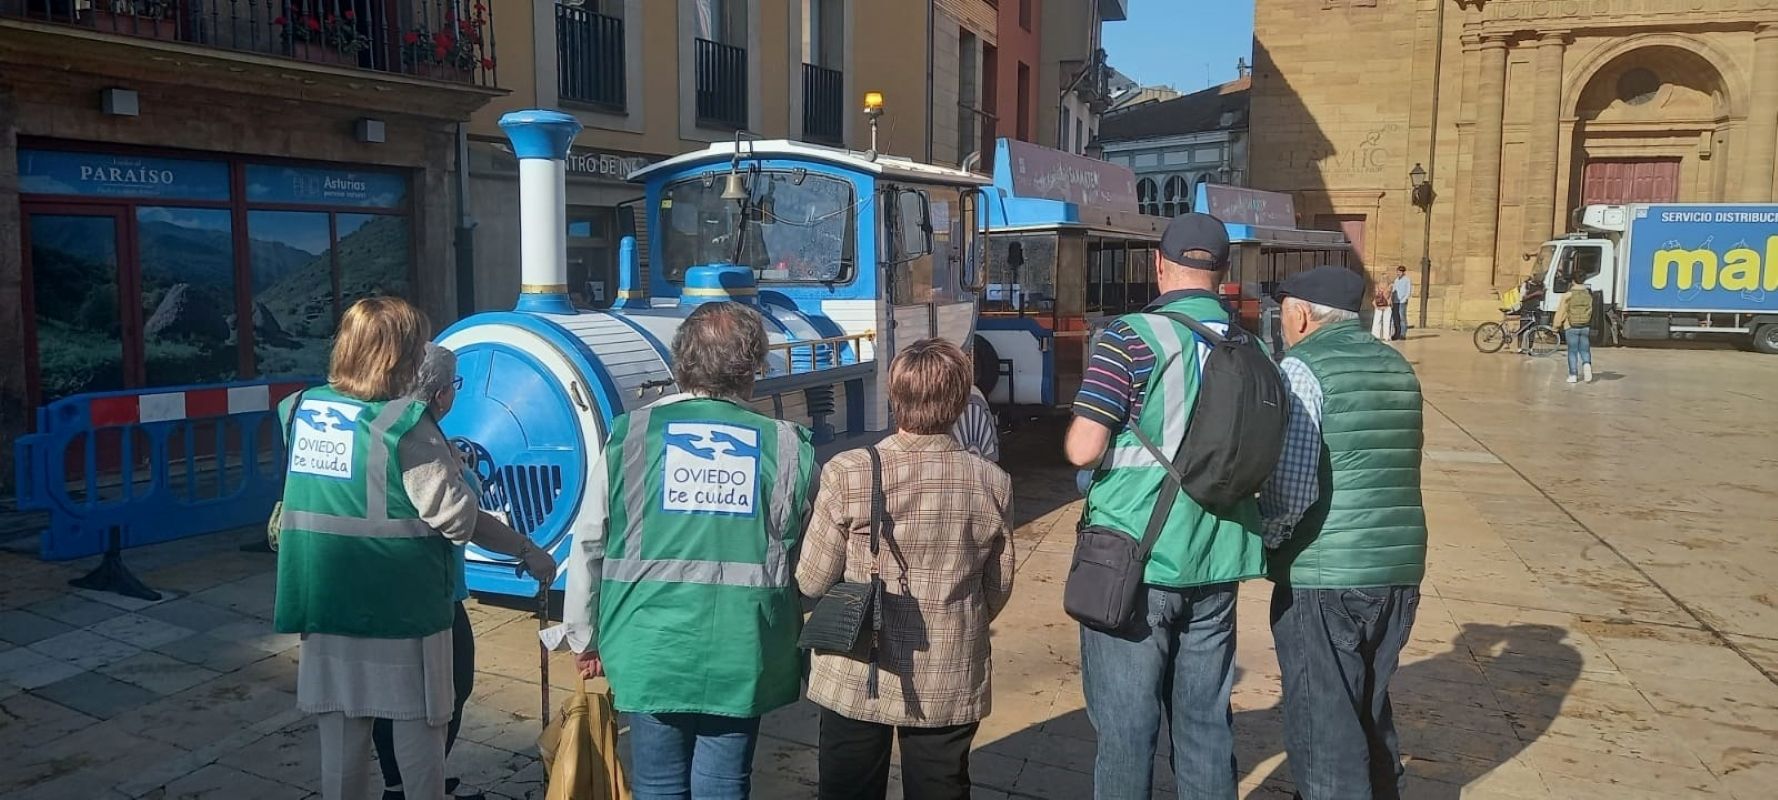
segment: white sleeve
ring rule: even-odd
[[[583,514],[573,533],[571,545],[563,566],[567,576],[562,624],[540,631],[539,637],[549,649],[556,649],[565,643],[574,652],[581,653],[596,647],[599,615],[598,603],[602,576],[602,563],[609,519],[608,479],[603,453],[593,466],[583,503]]]

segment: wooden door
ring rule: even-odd
[[[1644,203],[1670,203],[1678,201],[1679,173],[1680,162],[1676,159],[1654,160],[1593,160],[1584,165],[1581,205]]]

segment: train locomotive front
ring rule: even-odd
[[[610,424],[617,416],[675,392],[669,347],[678,326],[700,303],[745,302],[762,312],[771,342],[767,368],[757,382],[752,406],[763,414],[806,424],[823,454],[878,438],[890,422],[884,396],[886,365],[901,330],[903,342],[935,335],[968,342],[975,312],[972,197],[984,180],[973,174],[899,159],[784,141],[726,142],[656,164],[630,176],[646,185],[650,268],[645,275],[633,238],[621,243],[617,300],[609,311],[575,309],[567,288],[564,161],[581,124],[569,114],[541,109],[508,113],[501,121],[520,164],[521,294],[513,311],[475,314],[442,332],[437,342],[458,354],[459,399],[440,425],[473,464],[485,509],[499,514],[563,563],[576,532],[601,516],[588,501]],[[534,596],[537,583],[517,573],[515,560],[470,547],[469,587],[480,593]]]

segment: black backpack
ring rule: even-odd
[[[1169,466],[1182,489],[1200,505],[1208,509],[1227,509],[1256,495],[1270,477],[1283,451],[1289,412],[1288,390],[1279,368],[1260,345],[1258,340],[1231,321],[1224,335],[1185,315],[1171,312],[1157,314],[1186,327],[1211,346],[1199,379],[1197,399],[1177,460],[1169,460],[1137,427],[1131,427],[1158,462]],[[1180,358],[1194,358],[1197,349],[1193,341]]]

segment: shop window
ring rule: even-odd
[[[336,242],[335,247],[341,310],[364,297],[388,295],[408,296],[409,248],[410,235],[408,220],[400,216],[357,214],[338,214],[336,220]]]
[[[110,215],[35,213],[26,215],[38,366],[38,394],[42,403],[81,392],[113,390],[126,386],[119,301],[119,219]]]
[[[239,344],[232,214],[228,209],[139,206],[136,210],[136,234],[145,382],[148,386],[214,383],[235,380],[239,372]]]
[[[253,211],[248,214],[249,245],[252,268],[252,294],[255,358],[261,376],[320,376],[326,372],[336,319],[332,265],[332,239],[329,214],[320,212]]]

